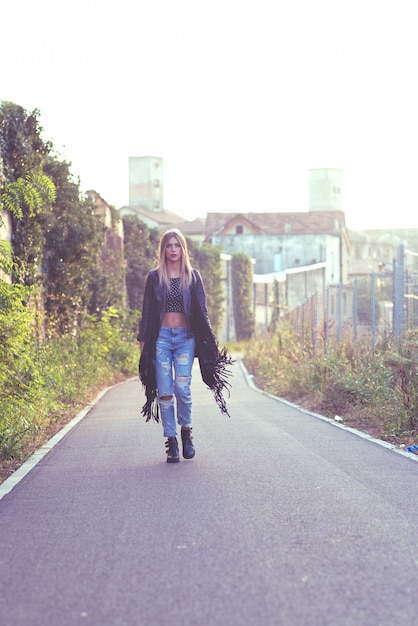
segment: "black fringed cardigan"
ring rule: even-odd
[[[224,395],[225,391],[229,393],[230,384],[228,380],[230,373],[227,367],[235,362],[224,347],[221,351],[215,336],[212,330],[206,307],[206,298],[200,274],[197,270],[193,270],[193,279],[190,288],[183,291],[184,310],[189,334],[195,336],[195,351],[198,358],[201,375],[204,382],[212,391],[221,412],[229,416]],[[146,417],[146,421],[153,419],[159,423],[159,412],[155,369],[156,349],[156,344],[165,308],[166,287],[160,284],[157,270],[153,270],[148,274],[144,297],[143,313],[140,332],[137,337],[138,341],[143,341],[144,345],[139,362],[139,376],[145,390],[146,401],[141,410],[142,415]]]

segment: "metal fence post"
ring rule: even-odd
[[[320,331],[319,326],[320,322],[319,307],[319,295],[317,290],[314,295],[314,317],[315,321],[314,332],[314,346],[315,352],[316,352],[318,344],[319,334]]]
[[[376,338],[376,300],[375,287],[376,283],[374,270],[371,273],[371,324],[372,334],[371,332],[372,338],[372,348],[376,347],[375,346]]]
[[[396,339],[399,338],[401,330],[401,306],[400,287],[401,281],[399,280],[399,276],[400,272],[399,267],[397,260],[393,260],[393,296],[394,300],[393,305],[393,326]]]
[[[357,340],[358,334],[358,281],[357,277],[354,278],[353,301],[353,331],[355,339]]]
[[[341,280],[338,285],[338,289],[337,312],[337,341],[340,342],[342,338],[342,285]]]
[[[325,351],[324,349],[325,355],[327,352],[329,333],[329,316],[330,300],[329,285],[327,285],[326,290],[325,316],[325,347],[324,345]]]
[[[398,249],[398,256],[397,260],[398,270],[397,282],[398,286],[398,301],[399,323],[399,330],[401,334],[405,329],[405,319],[404,302],[405,286],[404,263],[404,248],[403,244],[399,244]]]

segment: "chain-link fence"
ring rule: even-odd
[[[330,340],[339,341],[345,336],[355,339],[360,338],[369,339],[373,346],[379,336],[390,334],[398,338],[408,329],[418,327],[418,259],[408,257],[401,245],[391,270],[375,272],[363,277],[357,277],[345,285],[329,286],[321,293],[317,292],[299,306],[285,313],[279,318],[288,320],[301,340],[309,339],[314,347],[325,348]],[[412,264],[406,265],[405,260],[415,260]]]

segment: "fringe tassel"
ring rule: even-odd
[[[226,379],[232,375],[226,367],[232,365],[236,362],[231,356],[227,354],[227,350],[225,347],[218,353],[218,357],[215,364],[213,393],[216,401],[222,413],[230,417],[226,404],[224,393],[228,393],[228,399],[230,396],[230,391],[231,383]]]
[[[145,422],[149,422],[151,419],[157,423],[160,423],[159,407],[156,395],[153,400],[149,401],[147,400],[141,409],[141,414],[146,418]]]
[[[152,366],[148,364],[153,362],[146,353],[143,353],[139,361],[139,378],[145,390],[146,396],[146,401],[141,409],[141,414],[146,418],[146,422],[150,421],[151,419],[157,423],[160,421],[160,417],[155,376],[155,372]]]
[[[222,413],[230,417],[229,411],[228,411],[224,394],[230,397],[230,390],[231,384],[227,379],[232,375],[228,368],[236,362],[227,352],[225,346],[221,351],[216,344],[216,355],[214,361],[199,360],[202,378],[213,393],[216,402]]]

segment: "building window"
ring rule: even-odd
[[[236,234],[241,235],[239,234],[243,234],[243,226],[241,225],[237,225],[236,228]]]
[[[157,199],[156,201],[154,201],[153,205],[155,209],[161,208],[160,207],[160,203]]]
[[[160,187],[160,180],[158,179],[154,179],[154,187]]]

